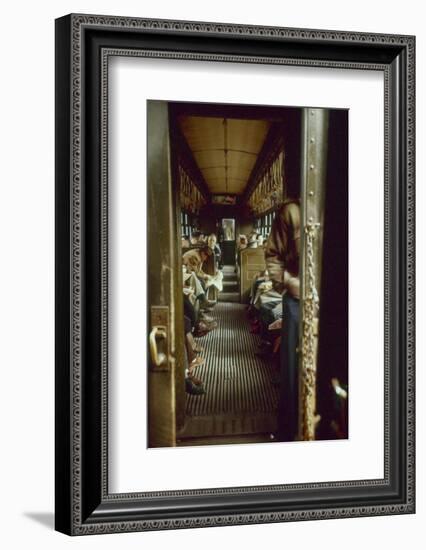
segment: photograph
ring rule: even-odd
[[[154,324],[149,337],[148,400],[148,447],[213,445],[345,439],[349,438],[348,301],[348,109],[174,102],[147,100],[147,158],[166,161],[169,180],[148,173],[147,181],[156,187],[146,191],[151,200],[161,200],[160,185],[171,185],[173,204],[162,204],[173,228],[172,242],[161,243],[162,233],[147,207],[148,277],[147,308],[154,307],[158,289],[158,273],[165,267],[157,246],[173,248],[169,257],[178,259],[170,268],[180,272],[169,309],[175,312],[174,327],[177,360],[171,373],[161,370],[167,355],[165,329]],[[160,121],[166,113],[166,132]],[[161,153],[166,149],[171,153],[165,158]],[[158,163],[150,162],[148,170]]]

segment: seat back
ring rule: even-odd
[[[260,271],[265,270],[264,248],[247,248],[240,251],[240,292],[241,302],[246,302],[248,299],[249,291],[255,275]]]

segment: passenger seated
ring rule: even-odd
[[[192,334],[191,320],[186,316],[184,317],[185,346],[187,357],[188,367],[185,371],[185,388],[186,392],[192,395],[201,395],[205,394],[205,389],[202,380],[194,376],[193,372],[195,368],[203,364],[204,360],[197,355],[201,350],[194,341]]]
[[[193,246],[200,246],[201,242],[200,239],[202,235],[200,231],[193,231],[191,234],[190,241],[190,245]]]
[[[201,380],[194,376],[193,371],[199,366],[204,363],[204,360],[196,354],[203,350],[195,342],[194,337],[202,337],[212,330],[217,327],[217,323],[205,313],[203,307],[206,303],[204,290],[194,273],[187,273],[185,265],[183,267],[183,279],[184,283],[183,292],[185,345],[188,367],[185,371],[185,388],[186,392],[192,395],[202,395],[206,392],[204,386]],[[199,312],[194,305],[199,301]]]
[[[257,248],[258,244],[257,237],[258,239],[258,236],[256,232],[252,232],[249,237],[248,242],[248,248]]]
[[[251,320],[251,332],[261,336],[261,340],[260,349],[258,355],[270,359],[272,352],[278,351],[278,345],[276,341],[279,334],[279,329],[271,328],[271,324],[282,318],[282,295],[273,289],[272,282],[269,278],[269,272],[266,270],[257,274],[253,280],[250,292],[250,304],[248,313]]]
[[[221,264],[221,249],[219,245],[217,244],[217,240],[216,236],[213,232],[208,238],[207,244],[212,251],[215,257],[215,264],[218,269],[221,269],[222,265]]]
[[[183,280],[184,284],[183,290],[184,296],[184,311],[186,316],[190,319],[193,331],[195,336],[202,336],[217,327],[217,323],[207,313],[211,307],[211,302],[207,298],[204,290],[195,274],[186,272],[186,267],[184,266]]]
[[[249,295],[250,301],[250,305],[254,308],[259,309],[259,299],[261,294],[268,291],[272,288],[272,284],[269,279],[269,275],[267,270],[264,270],[255,275],[252,282]]]
[[[182,248],[189,248],[190,246],[190,241],[188,235],[182,235],[181,244]]]
[[[246,248],[247,248],[248,243],[247,238],[245,235],[239,235],[239,237],[237,241],[236,250],[236,263],[238,267],[238,276],[240,275],[241,259],[240,252]]]
[[[205,291],[206,289],[206,285],[209,275],[203,272],[202,268],[203,262],[205,262],[213,253],[210,247],[206,245],[199,248],[195,248],[188,251],[183,254],[182,261],[188,272],[194,273],[199,280]]]
[[[247,248],[247,245],[248,243],[246,235],[239,235],[239,237],[237,243],[237,251],[243,250],[243,249]]]

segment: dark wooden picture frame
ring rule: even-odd
[[[414,271],[415,37],[334,31],[312,30],[84,15],[70,15],[56,20],[56,427],[56,529],[69,535],[77,535],[149,530],[411,513],[415,512],[414,405]],[[257,63],[381,71],[384,75],[385,245],[384,294],[385,298],[384,479],[286,485],[238,487],[145,493],[113,494],[108,492],[107,446],[108,363],[107,344],[107,181],[106,158],[108,103],[106,95],[108,59],[111,55],[133,56],[136,52],[143,57]]]

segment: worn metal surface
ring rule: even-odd
[[[299,439],[315,439],[314,418],[316,403],[316,372],[318,337],[318,309],[314,314],[314,319],[307,319],[304,304],[310,297],[312,290],[310,286],[311,281],[315,280],[315,294],[320,291],[321,282],[325,192],[325,179],[327,167],[327,152],[328,110],[308,108],[303,110],[301,143],[302,149],[301,213],[300,272],[301,289],[300,296],[300,333],[302,353],[299,354],[299,366],[300,370],[299,383]],[[308,367],[307,344],[305,340],[306,328],[305,323],[310,323],[312,327],[312,347],[314,351],[313,365]],[[308,269],[307,244],[306,232],[307,227],[314,227],[314,235],[312,255],[313,264]],[[305,376],[308,368],[312,371],[309,382]],[[320,296],[318,306],[320,307],[321,301]]]
[[[147,102],[148,136],[147,160],[148,166],[147,176],[148,224],[148,299],[151,316],[155,310],[151,307],[167,307],[170,312],[169,319],[162,320],[161,325],[170,327],[166,338],[167,346],[165,350],[167,361],[161,368],[157,367],[150,368],[148,372],[148,435],[150,447],[171,446],[176,445],[176,379],[181,376],[181,385],[183,389],[183,371],[175,366],[182,363],[178,356],[184,343],[182,323],[174,323],[175,319],[182,317],[181,303],[176,298],[176,288],[182,288],[180,281],[181,273],[177,267],[176,246],[176,220],[174,204],[174,192],[172,187],[169,118],[167,104],[160,102]],[[149,331],[153,329],[151,317]],[[146,368],[145,364],[140,366],[141,369]]]
[[[213,314],[218,323],[218,328],[199,340],[199,344],[204,348],[202,355],[205,359],[205,364],[197,368],[196,375],[203,380],[207,393],[202,396],[188,395],[186,407],[187,422],[180,437],[192,437],[271,432],[276,429],[276,412],[278,397],[277,388],[271,384],[273,367],[271,363],[259,358],[256,353],[260,339],[258,335],[251,334],[245,312],[245,305],[220,302],[215,308]]]

